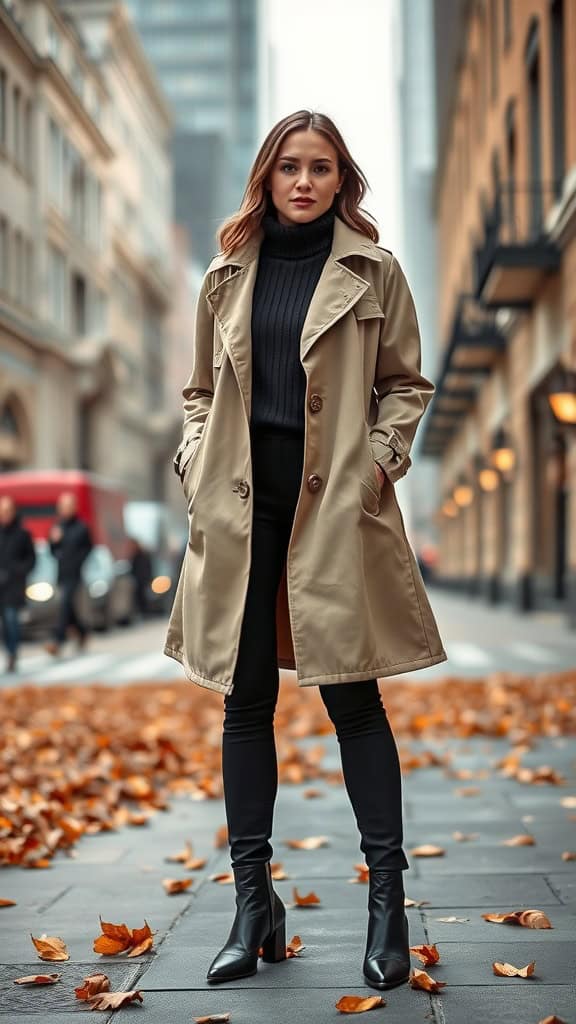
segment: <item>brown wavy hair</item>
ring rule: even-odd
[[[376,243],[380,236],[375,225],[367,219],[370,215],[361,210],[360,205],[369,187],[366,177],[353,159],[337,127],[327,115],[312,110],[300,110],[285,117],[275,124],[264,140],[253,163],[239,210],[226,221],[219,230],[217,236],[221,251],[227,256],[250,239],[259,227],[264,214],[272,208],[272,200],[265,186],[286,136],[296,130],[314,130],[323,134],[334,147],[338,156],[339,173],[346,172],[340,191],[334,196],[334,208],[337,215],[352,228],[359,231]]]

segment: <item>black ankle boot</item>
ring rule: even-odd
[[[207,977],[208,982],[229,981],[256,973],[259,947],[263,948],[263,961],[271,963],[286,959],[285,906],[273,888],[269,862],[258,863],[233,867],[236,892],[236,913],[227,942],[214,959],[208,970]]]
[[[367,941],[363,967],[363,973],[368,984],[375,988],[386,989],[402,984],[408,980],[410,972],[410,961],[408,923],[404,908],[404,892],[402,874],[400,870],[388,871],[380,869],[369,870],[369,898],[368,902],[369,918]]]

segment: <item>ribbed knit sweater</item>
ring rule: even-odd
[[[262,222],[264,233],[260,248],[257,275],[253,294],[251,323],[252,341],[252,390],[251,427],[275,426],[303,434],[305,429],[305,405],[306,375],[300,359],[300,339],[309,304],[332,245],[335,210],[333,206],[323,214],[308,223],[285,225],[280,223],[273,209],[264,215]]]

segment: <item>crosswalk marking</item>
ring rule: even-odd
[[[553,651],[535,644],[524,642],[514,642],[508,646],[507,650],[523,659],[540,664],[548,665],[557,664],[559,660],[557,654]]]
[[[494,663],[494,659],[483,649],[475,644],[460,642],[446,644],[446,651],[449,661],[461,666],[476,667],[487,667]]]

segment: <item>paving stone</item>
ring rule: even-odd
[[[83,978],[101,968],[95,969],[93,963],[70,962],[52,963],[28,959],[8,965],[0,965],[0,1019],[23,1021],[29,1016],[36,1021],[47,1019],[52,1024],[52,1014],[57,1021],[56,1013],[84,1013],[85,1005],[75,997],[74,989],[82,984]],[[105,972],[110,979],[112,990],[128,991],[132,988],[141,970],[141,965],[129,961],[107,964]],[[39,973],[61,973],[61,980],[53,985],[38,987],[16,985],[12,979]]]
[[[228,1012],[233,1024],[290,1024],[296,1021],[313,1022],[313,1024],[332,1024],[341,1016],[334,1005],[342,995],[351,994],[366,997],[380,994],[375,990],[361,984],[309,991],[294,988],[267,990],[261,984],[258,976],[237,981],[235,988],[220,985],[201,992],[144,992],[144,1003],[140,1009],[147,1011],[147,1019],[157,1022],[169,1022],[173,1024],[189,1024],[197,1016]],[[387,1005],[382,1011],[388,1024],[430,1024],[431,1016],[429,995],[404,985],[381,994]],[[130,1007],[114,1012],[114,1024],[134,1020],[134,1009]]]
[[[414,879],[410,878],[411,872],[406,872],[405,890],[408,897],[418,900],[428,900],[431,907],[457,908],[462,906],[482,908],[493,905],[514,904],[514,909],[527,908],[534,906],[549,907],[557,906],[561,901],[543,876],[504,874],[467,875],[463,874],[447,878],[442,876]]]
[[[534,985],[532,980],[526,980],[523,985],[515,985],[511,988],[504,985],[452,986],[442,990],[442,995],[433,997],[433,1002],[441,1007],[442,1016],[436,1018],[448,1024],[528,1024],[534,1024],[550,1015],[556,1015],[569,1024],[576,1024],[576,986]]]
[[[293,902],[293,889],[295,885],[300,895],[305,895],[312,891],[321,899],[323,908],[334,910],[346,910],[350,909],[363,910],[367,908],[369,885],[352,883],[345,879],[329,879],[297,876],[299,877],[273,882],[275,890],[286,905]],[[199,890],[195,906],[199,911],[207,912],[213,909],[219,910],[234,909],[234,884],[221,884],[209,882]],[[307,908],[296,913],[308,913]]]
[[[523,908],[509,901],[495,905],[488,904],[481,909],[477,907],[449,907],[421,908],[425,927],[431,942],[446,941],[469,943],[480,942],[497,942],[503,944],[517,943],[528,944],[540,941],[550,945],[561,940],[570,944],[573,960],[575,955],[574,942],[576,931],[576,915],[568,908],[562,905],[546,908],[545,912],[552,925],[552,929],[531,929],[513,925],[489,923],[482,918],[482,913],[499,913]],[[450,916],[469,918],[468,922],[459,924],[440,922],[437,918]],[[533,902],[532,907],[537,907],[537,903]]]
[[[557,894],[559,899],[564,903],[576,906],[576,873],[572,875],[560,875],[549,874],[547,878],[552,890]]]
[[[551,985],[568,985],[574,983],[574,951],[570,944],[561,941],[539,942],[535,932],[532,942],[501,942],[496,935],[492,941],[472,943],[441,941],[436,944],[441,956],[441,962],[428,971],[433,977],[446,982],[450,985],[528,985],[534,986]],[[514,978],[501,978],[494,975],[492,965],[494,961],[510,963],[520,968],[535,960],[535,973],[530,979]],[[423,966],[413,955],[413,966]]]
[[[574,874],[576,866],[576,862],[562,862],[561,851],[558,847],[508,847],[495,844],[489,845],[475,841],[470,843],[455,843],[443,857],[433,857],[415,858],[411,856],[409,847],[405,850],[411,865],[417,860],[421,877],[425,878],[432,875],[451,875],[463,873],[508,873],[547,874],[551,872]],[[430,840],[422,837],[418,845]]]

